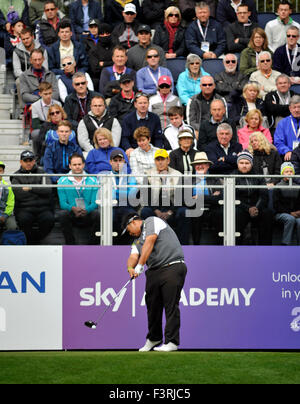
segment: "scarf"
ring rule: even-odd
[[[175,35],[179,25],[181,25],[180,24],[179,20],[176,24],[172,24],[172,26],[168,21],[164,21],[164,24],[169,34],[169,42],[168,46],[169,50],[168,53],[174,53],[173,50],[173,46],[175,38]]]

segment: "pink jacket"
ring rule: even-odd
[[[264,128],[261,124],[258,129],[254,131],[249,129],[247,125],[242,128],[238,130],[238,142],[242,145],[243,149],[243,150],[248,148],[249,142],[249,138],[252,133],[258,131],[262,132],[269,141],[271,143],[273,143],[273,140],[270,132],[269,129]]]

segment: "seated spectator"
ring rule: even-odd
[[[0,187],[1,191],[0,196],[0,232],[7,230],[16,230],[17,226],[15,218],[13,213],[15,204],[15,197],[11,187],[7,187],[8,183],[3,179],[3,175],[5,171],[5,164],[0,160]]]
[[[21,32],[24,28],[24,24],[20,18],[16,18],[18,19],[13,20],[10,25],[10,29],[7,36],[6,37],[4,42],[4,46],[6,55],[6,59],[10,61],[11,63],[11,57],[12,59],[13,52],[17,45],[21,43],[21,38],[20,36]]]
[[[221,24],[210,17],[210,10],[208,4],[204,2],[200,2],[195,5],[196,20],[191,23],[187,28],[185,34],[186,45],[188,52],[199,55],[203,59],[207,59],[218,58],[224,53],[226,45],[226,38]]]
[[[236,124],[240,126],[244,126],[244,118],[248,112],[254,109],[259,109],[264,117],[265,113],[265,106],[264,102],[260,97],[260,87],[257,83],[253,82],[248,82],[243,88],[242,96],[238,91],[231,94],[229,105],[229,116]]]
[[[59,76],[58,80],[58,84],[60,99],[64,104],[67,96],[74,92],[73,81],[72,82],[73,77],[76,72],[76,62],[73,56],[67,56],[62,59],[62,65],[63,73]],[[94,86],[90,76],[87,72],[84,73],[87,83],[87,87],[89,91],[94,91]]]
[[[86,154],[94,148],[93,141],[95,130],[99,128],[106,128],[112,132],[113,140],[115,146],[118,147],[120,143],[121,135],[121,127],[118,120],[115,118],[111,117],[107,109],[104,97],[95,95],[92,99],[90,108],[91,109],[83,118],[79,123],[77,133],[78,142],[81,148]]]
[[[105,3],[105,21],[108,23],[113,24],[113,26],[115,26],[123,22],[123,14],[124,8],[127,2],[128,1],[123,1],[121,2],[117,0],[106,0]],[[138,20],[142,20],[142,11],[141,9],[139,0],[132,0],[130,3],[135,5]]]
[[[167,151],[174,150],[178,148],[178,136],[181,131],[186,130],[193,134],[194,140],[194,146],[196,146],[195,136],[195,132],[193,127],[184,122],[184,109],[179,106],[174,106],[169,109],[168,114],[169,119],[170,123],[163,132],[163,143],[164,147]]]
[[[42,174],[46,172],[43,169],[37,166],[34,154],[30,150],[26,150],[21,153],[20,160],[20,169],[14,174],[24,174],[20,176],[12,176],[11,179],[12,188],[15,196],[15,208],[14,210],[18,226],[25,234],[27,240],[27,244],[40,244],[40,241],[48,235],[52,229],[55,221],[54,214],[54,209],[52,197],[52,189],[49,187],[31,187],[30,184],[51,184],[50,177],[34,176],[30,174]],[[14,185],[22,185],[22,187],[14,187]]]
[[[151,144],[151,140],[150,131],[147,127],[138,127],[134,132],[133,136],[137,143],[138,147],[134,149],[130,155],[130,165],[132,172],[135,176],[136,179],[139,184],[143,184],[144,178],[139,176],[141,174],[146,174],[148,170],[154,167],[154,158],[155,152],[159,149]]]
[[[113,49],[112,58],[113,65],[103,68],[101,73],[99,85],[99,92],[106,98],[110,98],[116,94],[120,93],[120,80],[123,75],[129,75],[131,79],[135,82],[136,78],[136,72],[130,68],[126,66],[127,60],[126,49],[121,46],[122,45],[118,45]]]
[[[236,231],[242,234],[238,239],[236,244],[242,244],[245,239],[244,235],[245,229],[248,223],[256,223],[258,230],[258,245],[272,245],[272,228],[273,216],[272,212],[268,207],[268,193],[266,188],[251,188],[248,186],[260,186],[266,184],[264,179],[259,177],[248,177],[248,175],[255,175],[253,168],[253,156],[248,150],[244,150],[238,155],[237,164],[239,168],[232,173],[243,177],[236,177],[236,185],[247,185],[247,188],[236,188],[236,200],[240,200],[240,204],[236,206]]]
[[[187,129],[179,130],[178,137],[178,143],[179,147],[171,151],[169,155],[170,159],[170,163],[169,166],[174,169],[184,174],[188,173],[195,174],[194,165],[193,167],[192,162],[197,151],[194,147],[194,142],[195,138],[193,132]]]
[[[201,58],[197,55],[193,54],[188,54],[186,61],[186,67],[185,71],[184,71],[179,74],[177,83],[176,87],[178,95],[182,104],[186,105],[191,97],[195,95],[199,94],[200,80],[202,76],[209,75],[201,66],[202,62]],[[201,87],[200,90],[201,93]]]
[[[292,177],[295,173],[295,168],[291,162],[284,162],[281,166],[281,174],[285,177],[276,185],[280,186],[284,186],[289,189],[277,188],[276,186],[273,191],[273,204],[275,212],[275,221],[279,223],[283,224],[283,228],[281,240],[281,245],[286,245],[284,246],[292,245],[294,229],[296,229],[297,239],[297,245],[300,245],[300,189],[292,189],[294,185],[298,185]]]
[[[225,27],[234,22],[237,21],[237,15],[238,7],[242,2],[239,0],[231,0],[233,1],[225,0],[219,0],[218,3],[216,13],[216,20]],[[243,0],[243,4],[247,5],[250,14],[248,17],[250,21],[256,23],[257,21],[257,16],[256,5],[254,0]]]
[[[72,29],[71,22],[67,20],[64,20],[59,23],[58,30],[58,34],[59,40],[53,44],[48,48],[48,55],[49,69],[57,75],[63,74],[63,71],[61,67],[61,63],[62,59],[66,56],[73,56],[75,60],[78,71],[86,72],[88,69],[88,63],[85,52],[84,46],[83,44],[72,39]]]
[[[109,161],[110,153],[118,147],[114,147],[113,139],[111,131],[105,128],[100,128],[95,131],[93,140],[94,148],[89,151],[86,160],[86,171],[90,174],[97,174],[103,171],[111,171],[111,166]],[[128,158],[125,155],[125,160],[127,165],[128,173],[130,175],[131,171]]]
[[[121,76],[119,82],[120,88],[120,92],[111,98],[110,102],[108,107],[110,115],[118,119],[121,125],[125,115],[135,110],[134,105],[135,92],[134,91],[134,82],[130,76],[126,74]]]
[[[99,27],[99,38],[97,43],[95,47],[91,51],[88,55],[88,59],[89,71],[96,89],[100,88],[99,87],[99,81],[101,74],[103,68],[114,65],[113,64],[112,58],[114,46],[111,35],[112,29],[111,25],[105,23],[101,23]]]
[[[43,67],[48,71],[48,56],[47,51],[42,48],[39,41],[34,39],[34,34],[31,28],[24,28],[20,34],[21,42],[17,44],[14,50],[12,57],[13,72],[16,79],[25,71],[31,67],[30,62],[30,53],[35,49],[42,49],[44,58]]]
[[[47,49],[57,41],[59,40],[58,33],[58,28],[61,21],[66,20],[65,16],[61,10],[60,11],[54,0],[46,0],[44,3],[44,13],[37,23],[36,26],[37,37],[42,46]]]
[[[211,142],[217,138],[216,135],[218,126],[222,123],[227,123],[231,126],[233,133],[233,140],[236,141],[237,137],[236,124],[232,121],[227,119],[226,111],[226,107],[222,99],[214,99],[210,104],[210,116],[209,120],[205,120],[200,123],[198,140],[197,143],[197,149],[200,151],[204,151],[205,147]]]
[[[249,138],[249,144],[248,148],[249,152],[253,154],[253,167],[254,171],[258,174],[267,175],[273,175],[280,174],[281,158],[275,146],[269,142],[267,138],[260,132],[253,132]],[[265,178],[266,183],[268,186],[272,186],[280,180],[274,177],[272,178]]]
[[[73,174],[73,177],[61,177],[58,182],[58,185],[72,185],[75,187],[57,187],[60,209],[58,217],[65,240],[65,244],[70,245],[76,244],[73,228],[75,226],[82,228],[88,228],[90,235],[89,240],[89,244],[99,244],[99,240],[95,235],[96,232],[100,230],[100,214],[96,203],[98,188],[85,187],[83,186],[97,185],[97,179],[93,177],[88,177],[84,176],[85,172],[84,170],[85,166],[84,158],[81,154],[73,153],[69,158],[69,174]]]
[[[271,144],[273,141],[270,131],[266,128],[262,126],[263,119],[262,115],[260,111],[255,109],[248,112],[245,117],[245,122],[246,122],[245,126],[239,129],[237,133],[238,135],[238,142],[242,145],[243,149],[247,149],[249,144],[249,138],[252,132],[261,132],[267,139]]]
[[[237,169],[237,156],[242,150],[241,144],[233,140],[233,131],[231,126],[227,123],[222,123],[218,125],[216,132],[216,139],[207,144],[205,151],[207,155],[208,159],[212,161],[212,164],[210,168],[210,174],[223,174],[227,175],[231,173]]]
[[[28,104],[32,104],[40,99],[39,90],[39,86],[41,82],[49,82],[52,86],[53,93],[52,95],[53,99],[59,99],[59,95],[58,86],[55,74],[51,71],[47,70],[43,67],[44,60],[43,51],[40,49],[34,49],[30,54],[30,63],[31,67],[21,74],[19,78],[20,82],[20,94],[24,105]]]
[[[42,82],[39,86],[39,94],[41,98],[37,101],[32,104],[31,113],[32,122],[31,125],[32,128],[31,137],[33,145],[33,149],[36,155],[37,149],[37,141],[39,137],[40,128],[43,123],[47,121],[48,111],[51,106],[56,104],[60,106],[62,104],[58,101],[53,99],[53,92],[52,85],[47,82]]]
[[[264,51],[268,51],[273,54],[270,50],[268,46],[268,40],[267,36],[265,32],[262,28],[258,27],[253,30],[248,46],[242,51],[240,55],[240,59],[239,70],[244,74],[249,77],[254,72],[257,70],[257,56],[260,52]]]
[[[227,48],[229,52],[236,53],[240,53],[247,47],[251,37],[253,29],[258,27],[258,23],[250,20],[251,13],[247,4],[242,3],[237,6],[236,14],[237,16],[237,20],[231,23],[227,24],[225,31],[227,42]]]
[[[67,121],[67,116],[63,108],[57,104],[53,104],[55,105],[50,106],[48,111],[47,122],[44,123],[41,128],[39,137],[43,142],[46,146],[50,146],[54,142],[58,141],[59,137],[57,131],[59,125],[61,121]],[[73,142],[77,146],[77,137],[75,132],[73,128],[69,137],[69,142]]]
[[[99,20],[91,17],[88,23],[88,33],[82,35],[81,41],[83,42],[85,48],[85,52],[87,56],[94,50],[99,40],[99,32],[100,22]]]
[[[57,126],[58,141],[54,141],[53,143],[46,147],[43,161],[45,172],[49,174],[67,174],[69,171],[69,158],[74,152],[78,153],[82,156],[82,152],[79,146],[75,143],[69,140],[72,132],[72,126],[70,122],[66,121],[61,121]],[[53,175],[51,178],[52,183],[55,184],[57,183],[60,177]]]
[[[290,78],[284,74],[280,74],[276,79],[276,90],[270,92],[266,95],[264,104],[265,106],[265,111],[268,118],[270,124],[270,128],[274,127],[275,130],[279,121],[290,114],[289,105],[291,97],[296,93],[292,90],[290,90],[291,84]]]
[[[29,10],[29,23],[32,27],[36,26],[43,16],[44,11],[45,7],[45,2],[41,0],[32,0],[30,1]],[[55,0],[59,7],[62,13],[65,13],[65,7],[62,0]],[[50,7],[48,8],[52,8],[54,7]]]
[[[161,47],[165,51],[165,55],[166,59],[171,59],[173,58],[185,56],[186,52],[185,43],[185,28],[181,24],[181,15],[180,11],[177,7],[171,6],[164,10],[164,20],[163,24],[156,26],[155,34],[153,39],[153,43]]]
[[[160,65],[160,57],[158,51],[154,48],[151,47],[147,49],[146,54],[147,65],[137,71],[136,76],[136,83],[138,91],[141,91],[145,93],[150,95],[155,94],[158,86],[158,80],[163,76],[168,76],[171,80],[172,91],[174,90],[174,86],[172,74],[169,69]]]
[[[163,74],[158,80],[157,94],[151,96],[149,100],[149,111],[156,113],[160,118],[162,130],[163,128],[164,130],[169,123],[168,110],[173,106],[181,106],[181,102],[180,102],[179,98],[172,93],[172,81],[170,77]]]
[[[80,41],[84,36],[89,34],[89,23],[90,19],[97,19],[102,22],[102,16],[101,7],[99,2],[95,0],[77,0],[69,4],[69,13],[70,19],[74,25],[75,34],[78,41]]]
[[[196,138],[198,139],[199,128],[202,121],[210,119],[210,105],[213,99],[222,99],[226,108],[227,108],[227,104],[224,98],[216,92],[214,80],[212,76],[202,76],[200,82],[200,86],[201,92],[191,98],[188,102],[186,111],[187,121],[195,130]]]
[[[157,27],[158,26],[164,22],[164,11],[173,4],[172,0],[143,0],[142,5],[142,11],[144,18],[146,22],[151,28],[152,29],[156,29]]]
[[[295,95],[291,97],[289,107],[290,115],[282,119],[278,124],[275,131],[274,136],[274,145],[277,149],[282,158],[286,161],[290,161],[291,159],[292,151],[298,146],[299,142],[300,104],[300,95]]]
[[[191,219],[186,216],[186,207],[182,206],[176,206],[176,194],[183,191],[178,190],[174,187],[182,182],[182,174],[169,166],[170,160],[167,151],[163,149],[158,149],[154,155],[155,167],[148,171],[148,183],[150,186],[148,194],[148,201],[147,205],[143,200],[143,207],[141,211],[141,216],[143,220],[150,216],[156,216],[166,221],[173,229],[176,233],[179,240],[182,245],[189,244],[190,231],[191,225]],[[169,200],[169,204],[165,203]],[[165,176],[167,173],[169,176]],[[161,177],[157,175],[162,175]]]
[[[17,18],[20,18],[26,26],[29,26],[29,18],[28,1],[26,0],[9,0],[8,2],[4,1],[1,2],[1,6],[0,7],[3,18],[4,23],[3,24],[3,28],[9,31],[11,22]]]
[[[290,2],[285,0],[281,0],[278,5],[276,14],[278,15],[276,18],[268,22],[265,27],[265,31],[267,35],[269,43],[269,48],[274,52],[279,47],[286,44],[286,37],[287,29],[292,26],[295,26],[300,29],[300,25],[295,21],[291,17],[292,10],[292,6]]]
[[[222,189],[210,187],[208,186],[221,185],[221,182],[219,178],[210,178],[210,169],[212,162],[208,158],[205,152],[197,152],[192,163],[192,164],[195,169],[196,176],[195,181],[195,186],[193,189],[193,195],[194,199],[202,197],[204,204],[200,207],[205,209],[200,211],[197,216],[193,216],[192,221],[192,229],[194,246],[200,244],[202,229],[204,222],[208,223],[208,226],[214,228],[215,238],[215,244],[221,244],[221,238],[217,235],[222,231],[223,223],[223,211],[221,206],[218,202],[222,199]]]
[[[299,48],[297,43],[299,39],[299,28],[292,26],[287,30],[286,39],[287,37],[287,43],[277,48],[274,54],[273,61],[273,65],[274,69],[289,76],[292,84],[298,84],[300,81],[300,75],[299,71],[300,69],[298,61],[299,59]]]
[[[134,106],[136,110],[124,116],[122,123],[121,146],[126,152],[128,157],[133,150],[133,149],[137,147],[137,143],[133,136],[134,130],[141,126],[145,126],[149,128],[153,145],[157,147],[161,147],[163,142],[162,135],[162,131],[159,116],[149,111],[149,102],[148,95],[144,93],[137,93],[134,102]]]
[[[218,94],[222,95],[226,100],[226,101],[230,101],[231,96],[233,92],[241,93],[249,78],[237,70],[237,66],[238,62],[236,55],[228,53],[230,54],[226,54],[223,60],[225,71],[219,73],[214,76],[216,86],[216,90]]]
[[[121,225],[123,220],[123,217],[135,211],[130,202],[135,198],[138,191],[137,185],[137,181],[134,176],[127,177],[128,168],[127,165],[127,159],[123,150],[116,148],[115,150],[111,151],[109,161],[111,168],[110,173],[114,174],[113,181],[114,182],[113,189],[113,200],[117,200],[117,205],[113,207],[113,230],[117,232],[118,236],[116,240],[114,240],[114,244],[118,244],[125,243],[125,240],[121,239],[122,231]],[[100,180],[100,186],[101,184],[101,178]]]
[[[195,5],[200,1],[196,0],[179,0],[178,3],[181,13],[183,18],[187,24],[195,20]],[[216,3],[218,3],[214,0],[208,0],[205,2],[209,5],[210,9],[210,13],[213,18],[215,18],[216,12]]]
[[[101,95],[93,91],[89,91],[87,87],[88,83],[84,72],[78,72],[73,75],[72,80],[72,84],[75,91],[71,93],[66,97],[65,102],[64,108],[67,114],[68,119],[72,124],[73,128],[77,128],[78,124],[83,118],[90,110],[90,106],[92,98],[96,95]]]
[[[140,26],[140,22],[136,19],[137,13],[136,7],[134,3],[126,3],[122,15],[124,20],[114,27],[112,34],[112,39],[115,45],[121,45],[124,49],[129,49],[138,43],[138,39],[137,35],[138,27]]]
[[[260,95],[263,100],[268,92],[276,90],[276,79],[281,73],[272,69],[272,57],[270,52],[264,51],[258,55],[258,69],[250,75],[250,81],[258,82],[260,85]]]
[[[159,55],[160,65],[166,67],[166,62],[165,53],[163,49],[159,46],[152,43],[151,38],[151,28],[147,25],[140,25],[137,32],[138,40],[138,44],[130,48],[127,53],[128,59],[128,66],[134,70],[137,71],[142,68],[146,65],[146,53],[149,48],[155,48]]]

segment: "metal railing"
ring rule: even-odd
[[[218,203],[223,206],[223,232],[218,235],[223,238],[223,246],[234,246],[236,243],[236,238],[241,235],[236,232],[235,215],[235,207],[241,202],[236,199],[236,189],[271,189],[266,185],[240,185],[235,183],[237,178],[267,178],[282,179],[284,176],[276,175],[210,175],[202,176],[189,174],[184,176],[177,176],[181,178],[189,178],[189,183],[176,185],[164,185],[163,189],[178,189],[182,191],[187,188],[195,188],[196,184],[190,182],[192,178],[217,178],[222,179],[222,184],[219,185],[197,184],[197,189],[221,189],[223,192],[223,199]],[[78,185],[78,187],[89,188],[99,188],[98,198],[96,201],[100,210],[100,232],[96,234],[100,239],[99,244],[108,246],[113,244],[113,238],[116,234],[113,233],[113,208],[117,202],[113,198],[113,188],[119,189],[126,188],[149,189],[152,185],[136,184],[137,185],[123,183],[117,187],[114,182],[115,174],[86,174],[82,175],[66,174],[54,174],[58,177],[93,177],[98,179],[97,185]],[[21,188],[25,187],[38,188],[44,187],[51,188],[74,188],[73,184],[66,185],[64,184],[46,184],[46,177],[53,177],[53,174],[40,173],[36,174],[30,174],[31,177],[43,177],[43,184],[0,184],[5,187]],[[300,189],[300,174],[289,178],[289,186],[293,185],[293,189]],[[15,177],[24,177],[25,174],[5,173],[2,178]],[[158,175],[151,175],[152,179],[156,177],[174,178],[174,175]],[[287,186],[275,185],[272,189],[278,188],[287,190]],[[299,179],[299,185],[292,184],[293,179]],[[123,178],[135,177],[132,175],[123,174]],[[147,175],[139,174],[139,177],[147,178]]]

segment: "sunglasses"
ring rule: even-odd
[[[135,15],[135,13],[131,12],[127,12],[124,14],[129,15]]]
[[[291,38],[296,38],[299,36],[295,35],[287,34],[287,38],[293,37]]]
[[[267,59],[263,60],[260,60],[261,63],[267,62],[271,62],[271,59]]]
[[[160,56],[157,54],[153,55],[149,55],[148,54],[147,59],[155,58],[158,58]]]
[[[200,62],[191,62],[190,65],[200,65]]]
[[[233,63],[231,64],[236,64],[236,60],[226,60],[225,62],[226,64]]]
[[[61,114],[61,111],[57,111],[59,110],[51,112],[50,111],[50,116],[58,115]]]
[[[167,16],[170,17],[175,17],[179,18],[179,14],[175,14],[171,13]]]
[[[147,99],[149,98],[148,94],[147,94],[143,92],[138,92],[135,96],[134,100],[135,102],[138,98],[142,97],[146,97]]]
[[[205,87],[207,86],[210,87],[214,85],[211,83],[207,83],[209,84],[200,84]]]
[[[63,67],[69,66],[73,64],[72,62],[65,62],[67,63],[63,63],[62,66]]]
[[[81,86],[85,85],[86,85],[86,81],[84,82],[82,82],[74,83],[75,86],[78,86],[83,85]]]
[[[46,12],[53,11],[57,8],[50,8],[48,9],[43,10]]]
[[[166,88],[170,88],[171,86],[167,84],[162,84],[158,87],[162,89]]]

